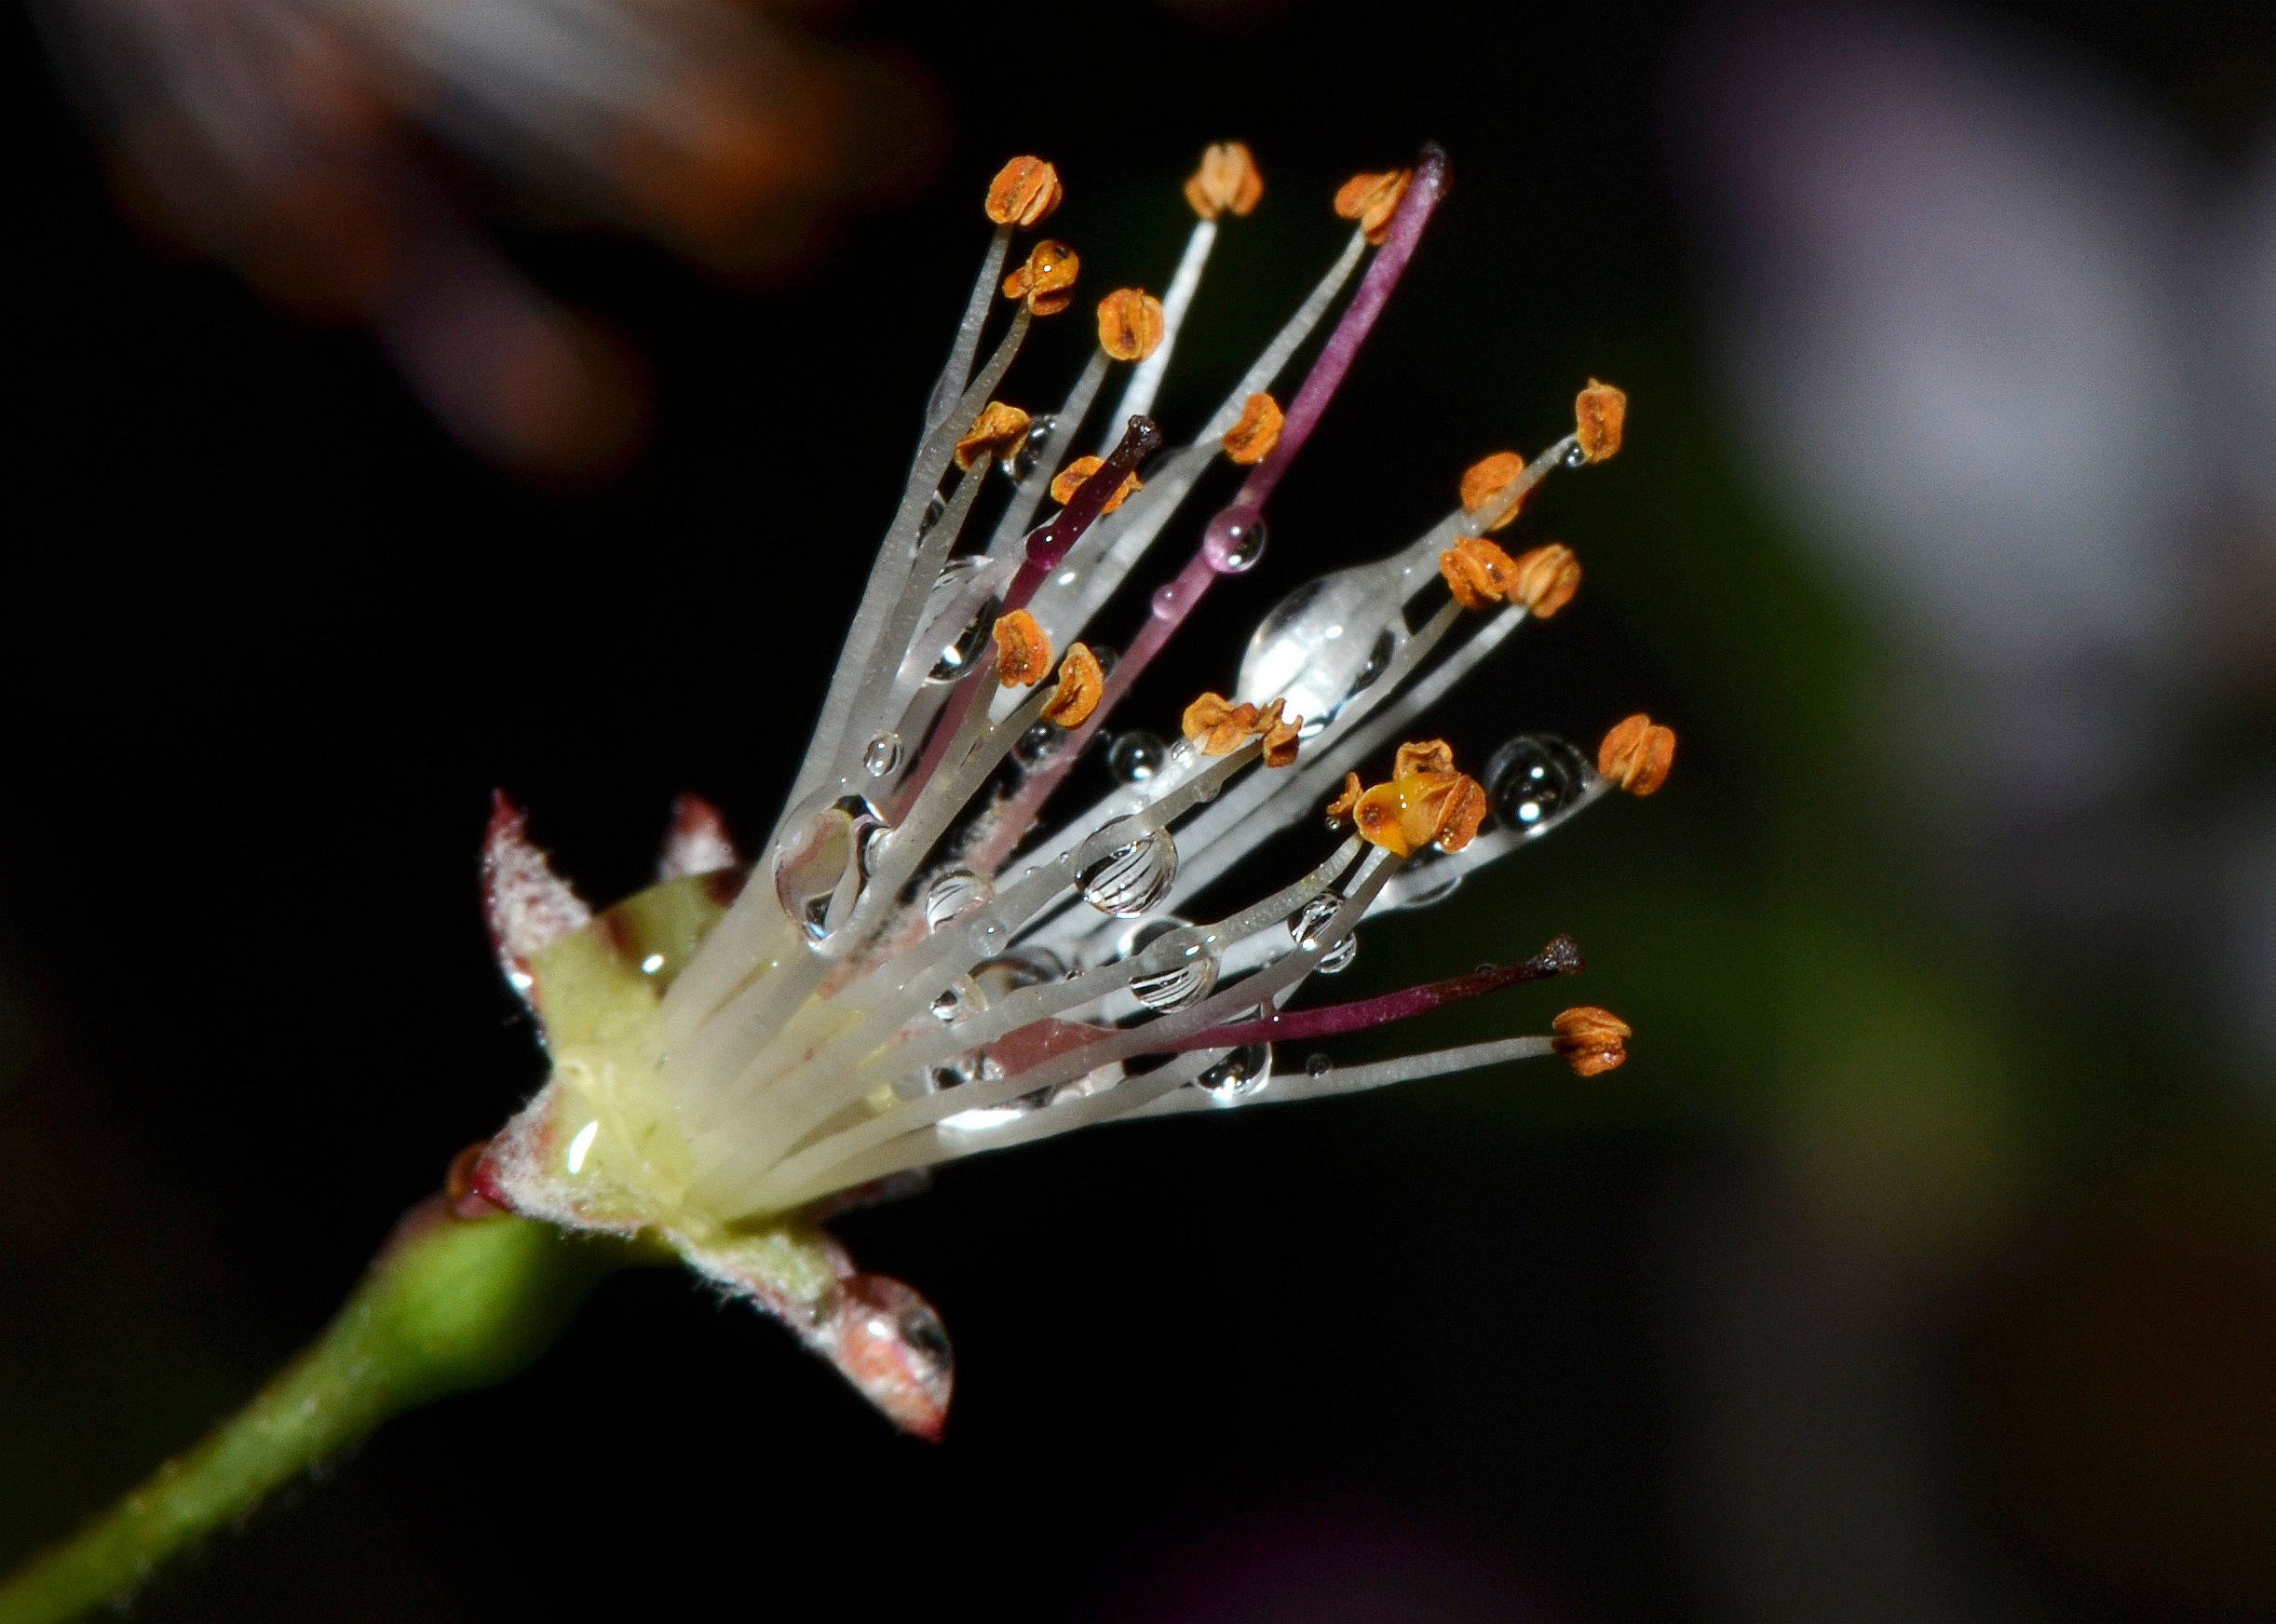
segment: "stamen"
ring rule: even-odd
[[[1582,1006],[1562,1011],[1552,1022],[1554,1051],[1564,1058],[1577,1075],[1587,1078],[1619,1067],[1626,1061],[1624,1042],[1633,1033],[1630,1025],[1610,1012],[1595,1007]]]
[[[1097,306],[1097,325],[1100,348],[1112,359],[1120,361],[1143,361],[1156,352],[1165,336],[1164,310],[1160,302],[1138,289],[1121,289],[1109,293]]]
[[[1082,724],[1095,708],[1104,686],[1104,673],[1099,661],[1087,645],[1079,642],[1070,645],[1061,668],[1059,683],[1053,696],[1041,713],[1044,721],[1069,730]]]
[[[1619,449],[1624,426],[1626,397],[1622,390],[1592,378],[1589,385],[1576,399],[1577,429],[1574,439],[1584,460],[1592,463],[1610,459]]]
[[[1006,277],[1001,289],[1005,298],[1024,301],[1025,307],[1036,316],[1049,317],[1065,309],[1072,302],[1072,290],[1079,274],[1079,256],[1064,244],[1050,238],[1035,243],[1025,262]]]
[[[1014,451],[1027,436],[1031,423],[1030,414],[1019,408],[992,399],[955,443],[954,450],[954,463],[960,471],[969,472],[995,457]]]
[[[992,633],[996,650],[996,674],[999,683],[1006,688],[1031,686],[1051,669],[1050,643],[1032,616],[1024,609],[1011,611],[996,619]]]
[[[1675,741],[1673,730],[1652,723],[1647,716],[1639,712],[1623,720],[1605,735],[1598,753],[1598,771],[1614,786],[1640,797],[1651,795],[1663,785],[1672,768]]]
[[[988,219],[999,225],[1033,226],[1057,210],[1064,196],[1055,167],[1046,161],[1029,155],[1010,158],[992,180],[984,205]]]
[[[1278,1011],[1256,1020],[1213,1027],[1205,1033],[1180,1037],[1158,1048],[1155,1052],[1181,1052],[1202,1047],[1237,1047],[1252,1043],[1307,1040],[1329,1037],[1401,1021],[1508,987],[1580,971],[1584,966],[1578,948],[1570,937],[1560,935],[1531,958],[1521,963],[1421,984],[1375,997],[1295,1012]]]
[[[1303,1071],[1276,1075],[1262,1090],[1226,1102],[1195,1089],[1167,1092],[1148,1104],[1127,1114],[1128,1119],[1149,1118],[1194,1112],[1324,1099],[1523,1060],[1546,1057],[1554,1051],[1549,1036],[1523,1036],[1449,1048],[1353,1066],[1336,1066],[1317,1056]]]
[[[1240,418],[1220,439],[1228,460],[1238,466],[1253,466],[1268,456],[1278,444],[1284,424],[1284,413],[1269,393],[1261,391],[1250,395],[1243,404]]]

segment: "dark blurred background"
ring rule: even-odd
[[[1574,546],[1588,585],[1442,713],[1466,760],[1536,726],[1583,738],[1642,708],[1682,734],[1672,788],[1605,808],[1425,914],[1374,927],[1343,994],[1467,968],[1571,929],[1591,954],[1585,995],[1636,1024],[1631,1065],[1594,1082],[1520,1068],[1314,1107],[1105,1130],[954,1168],[930,1194],[842,1222],[858,1257],[924,1290],[956,1338],[960,1389],[944,1446],[901,1441],[776,1327],[663,1271],[612,1280],[531,1374],[412,1416],[147,1590],[136,1617],[426,1621],[763,1612],[816,1585],[864,1618],[966,1609],[1057,1621],[2276,1619],[2276,20],[2211,4],[1746,8],[1160,4],[1045,13],[873,4],[759,15],[679,156],[563,131],[542,83],[500,115],[495,62],[438,46],[409,89],[334,41],[315,77],[198,76],[165,7],[49,3],[7,16],[13,193],[0,954],[0,1561],[61,1535],[237,1402],[324,1321],[396,1216],[537,1084],[542,1065],[481,937],[473,857],[494,784],[595,899],[644,884],[671,796],[698,790],[754,838],[776,812],[986,233],[975,200],[1008,153],[1052,156],[1090,288],[1164,282],[1188,222],[1178,187],[1206,142],[1246,139],[1268,193],[1222,240],[1160,410],[1188,431],[1341,242],[1334,186],[1443,141],[1457,184],[1348,386],[1279,497],[1266,564],[1213,601],[1135,700],[1134,721],[1231,679],[1247,627],[1296,581],[1402,543],[1443,511],[1471,459],[1553,440],[1592,373],[1632,396],[1620,458],[1545,488],[1517,534]],[[1030,345],[1009,398],[1055,401],[1090,340],[1075,317]],[[1443,1017],[1418,1042],[1540,1026],[1547,991]],[[276,98],[289,164],[224,139]],[[820,134],[770,169],[737,119]],[[625,104],[643,116],[689,101],[666,72]],[[655,60],[716,66],[709,21]],[[534,0],[468,0],[510,40]]]

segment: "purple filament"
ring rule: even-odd
[[[1259,1043],[1328,1037],[1402,1020],[1514,985],[1579,971],[1583,967],[1578,948],[1570,937],[1560,935],[1534,957],[1517,965],[1479,971],[1366,999],[1216,1026],[1171,1040],[1156,1052],[1173,1053]]]
[[[1154,418],[1135,414],[1130,418],[1124,435],[1100,467],[1086,479],[1057,515],[1026,537],[1023,562],[1005,594],[1006,610],[1023,607],[1051,571],[1101,514],[1110,499],[1145,459],[1160,450],[1165,440]]]

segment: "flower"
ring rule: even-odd
[[[1523,625],[1564,605],[1579,574],[1563,547],[1510,557],[1483,540],[1550,471],[1606,456],[1603,385],[1582,394],[1578,427],[1527,463],[1511,458],[1405,549],[1300,589],[1263,617],[1229,697],[1205,693],[1184,710],[1176,742],[1124,731],[1107,752],[1118,785],[1095,805],[1052,822],[1041,815],[1076,758],[1211,586],[1259,562],[1270,494],[1323,412],[1411,255],[1446,184],[1444,155],[1428,148],[1415,167],[1346,186],[1337,207],[1358,225],[1344,251],[1189,443],[1165,453],[1151,400],[1219,227],[1246,211],[1204,172],[1193,237],[1160,304],[1131,295],[1148,342],[1126,343],[1131,322],[1101,320],[1101,345],[1058,412],[1030,414],[996,399],[1040,304],[1033,266],[1076,263],[1058,244],[1033,245],[1007,317],[996,297],[1018,237],[1061,184],[1041,159],[1014,159],[990,194],[996,230],[787,807],[747,871],[701,802],[678,805],[656,885],[596,916],[556,874],[501,796],[485,847],[488,913],[502,968],[542,1022],[551,1078],[472,1166],[475,1197],[571,1227],[658,1236],[709,1279],[777,1314],[905,1429],[937,1436],[950,1398],[951,1351],[937,1316],[909,1286],[858,1271],[820,1222],[845,1206],[899,1193],[940,1163],[1102,1122],[1319,1097],[1527,1056],[1563,1055],[1586,1076],[1619,1064],[1627,1028],[1603,1010],[1562,1017],[1552,1032],[1359,1066],[1279,1066],[1273,1044],[1331,1036],[1581,967],[1567,938],[1520,963],[1354,1003],[1288,1009],[1306,981],[1350,964],[1362,919],[1442,899],[1470,872],[1560,824],[1615,787],[1656,789],[1673,746],[1628,723],[1603,760],[1546,734],[1513,738],[1472,775],[1445,741],[1409,738],[1416,714]],[[1118,659],[1077,641],[1220,457],[1245,475]],[[1307,820],[1340,783],[1333,812],[1355,821],[1309,868],[1226,913],[1194,907],[1270,833]],[[1053,471],[1113,366],[1133,360],[1106,445]],[[1284,411],[1267,394],[1352,283],[1358,283]],[[1002,512],[984,538],[971,517],[988,492]],[[980,342],[993,318],[1006,330],[984,361]]]

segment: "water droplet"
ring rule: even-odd
[[[1135,931],[1131,945],[1139,959],[1140,969],[1130,984],[1132,994],[1150,1008],[1165,1012],[1191,1006],[1208,995],[1217,981],[1219,963],[1201,930],[1172,921],[1157,921]]]
[[[976,965],[969,976],[985,999],[997,1000],[1023,988],[1064,980],[1064,968],[1053,954],[1038,950],[1002,954]]]
[[[933,999],[929,1007],[932,1016],[944,1023],[955,1023],[985,1010],[989,1000],[970,976],[960,976]]]
[[[1067,729],[1046,722],[1037,722],[1024,732],[1012,747],[1011,755],[1017,765],[1023,771],[1033,773],[1050,765],[1060,753],[1070,736]]]
[[[1198,595],[1198,588],[1187,586],[1181,576],[1157,589],[1151,598],[1151,613],[1156,618],[1173,619],[1181,616]]]
[[[1178,856],[1173,838],[1166,830],[1145,830],[1077,873],[1077,886],[1087,903],[1114,917],[1134,917],[1151,911],[1168,892],[1177,873]]]
[[[796,825],[777,848],[771,870],[778,896],[786,915],[801,927],[811,944],[819,944],[844,924],[855,909],[867,880],[867,847],[884,827],[868,802],[850,795],[819,810]]]
[[[1272,1049],[1265,1043],[1239,1047],[1197,1077],[1195,1085],[1225,1103],[1256,1093],[1269,1081],[1272,1068]]]
[[[1324,1076],[1333,1070],[1333,1063],[1327,1055],[1315,1052],[1306,1060],[1306,1070],[1307,1075],[1315,1078]]]
[[[1537,828],[1578,802],[1594,777],[1594,769],[1578,748],[1555,735],[1527,734],[1508,740],[1489,758],[1483,779],[1495,813],[1504,824],[1522,831]]]
[[[1118,781],[1129,783],[1144,782],[1158,775],[1168,764],[1169,752],[1161,738],[1149,732],[1134,730],[1117,737],[1108,751],[1106,761],[1109,771]]]
[[[1024,480],[1042,457],[1057,432],[1058,421],[1055,414],[1044,414],[1033,418],[1026,434],[1019,444],[999,460],[1002,471],[1016,481]]]
[[[946,511],[947,500],[937,488],[929,496],[925,511],[920,520],[917,534],[920,538],[935,525]]]
[[[1213,515],[1206,526],[1201,548],[1212,568],[1222,574],[1239,574],[1252,569],[1263,557],[1267,538],[1267,527],[1260,509],[1245,507],[1229,507]]]
[[[1586,466],[1589,460],[1587,453],[1578,443],[1567,449],[1562,459],[1563,466],[1568,468],[1577,468]]]
[[[1288,929],[1293,941],[1300,947],[1312,943],[1342,907],[1344,899],[1331,890],[1314,899],[1288,921]],[[1347,969],[1356,957],[1358,944],[1356,931],[1346,935],[1333,946],[1321,951],[1315,968],[1319,974],[1334,975]]]
[[[1004,1126],[1044,1105],[1050,1090],[1037,1089],[994,1105],[974,1108],[947,1116],[939,1124],[942,1129],[956,1132],[973,1132]],[[1005,1074],[996,1062],[983,1056],[969,1055],[933,1070],[932,1078],[936,1091],[999,1078]]]
[[[1434,846],[1417,850],[1410,859],[1400,875],[1402,908],[1428,907],[1444,900],[1458,888],[1464,877],[1464,872],[1460,865],[1447,862],[1445,854]],[[1433,873],[1443,863],[1444,871]]]
[[[1009,939],[1009,931],[1003,923],[994,918],[983,918],[975,923],[969,929],[967,940],[975,958],[986,958],[1001,952]]]
[[[935,878],[928,890],[925,906],[928,931],[937,932],[991,900],[993,896],[992,883],[984,876],[964,868],[955,868],[944,872]]]
[[[1269,610],[1253,634],[1240,668],[1237,692],[1284,696],[1288,713],[1305,717],[1307,733],[1325,725],[1355,694],[1380,678],[1405,641],[1406,629],[1401,616],[1402,578],[1396,566],[1381,562],[1331,574],[1298,587]]]
[[[902,757],[902,739],[897,732],[886,731],[878,734],[870,740],[863,756],[864,768],[872,778],[882,778],[895,770]]]
[[[944,642],[926,681],[936,683],[954,682],[969,673],[986,643],[1001,601],[991,596],[975,615]],[[967,587],[973,573],[987,566],[988,560],[976,554],[954,558],[943,568],[929,589],[923,619],[926,626],[931,629]]]

